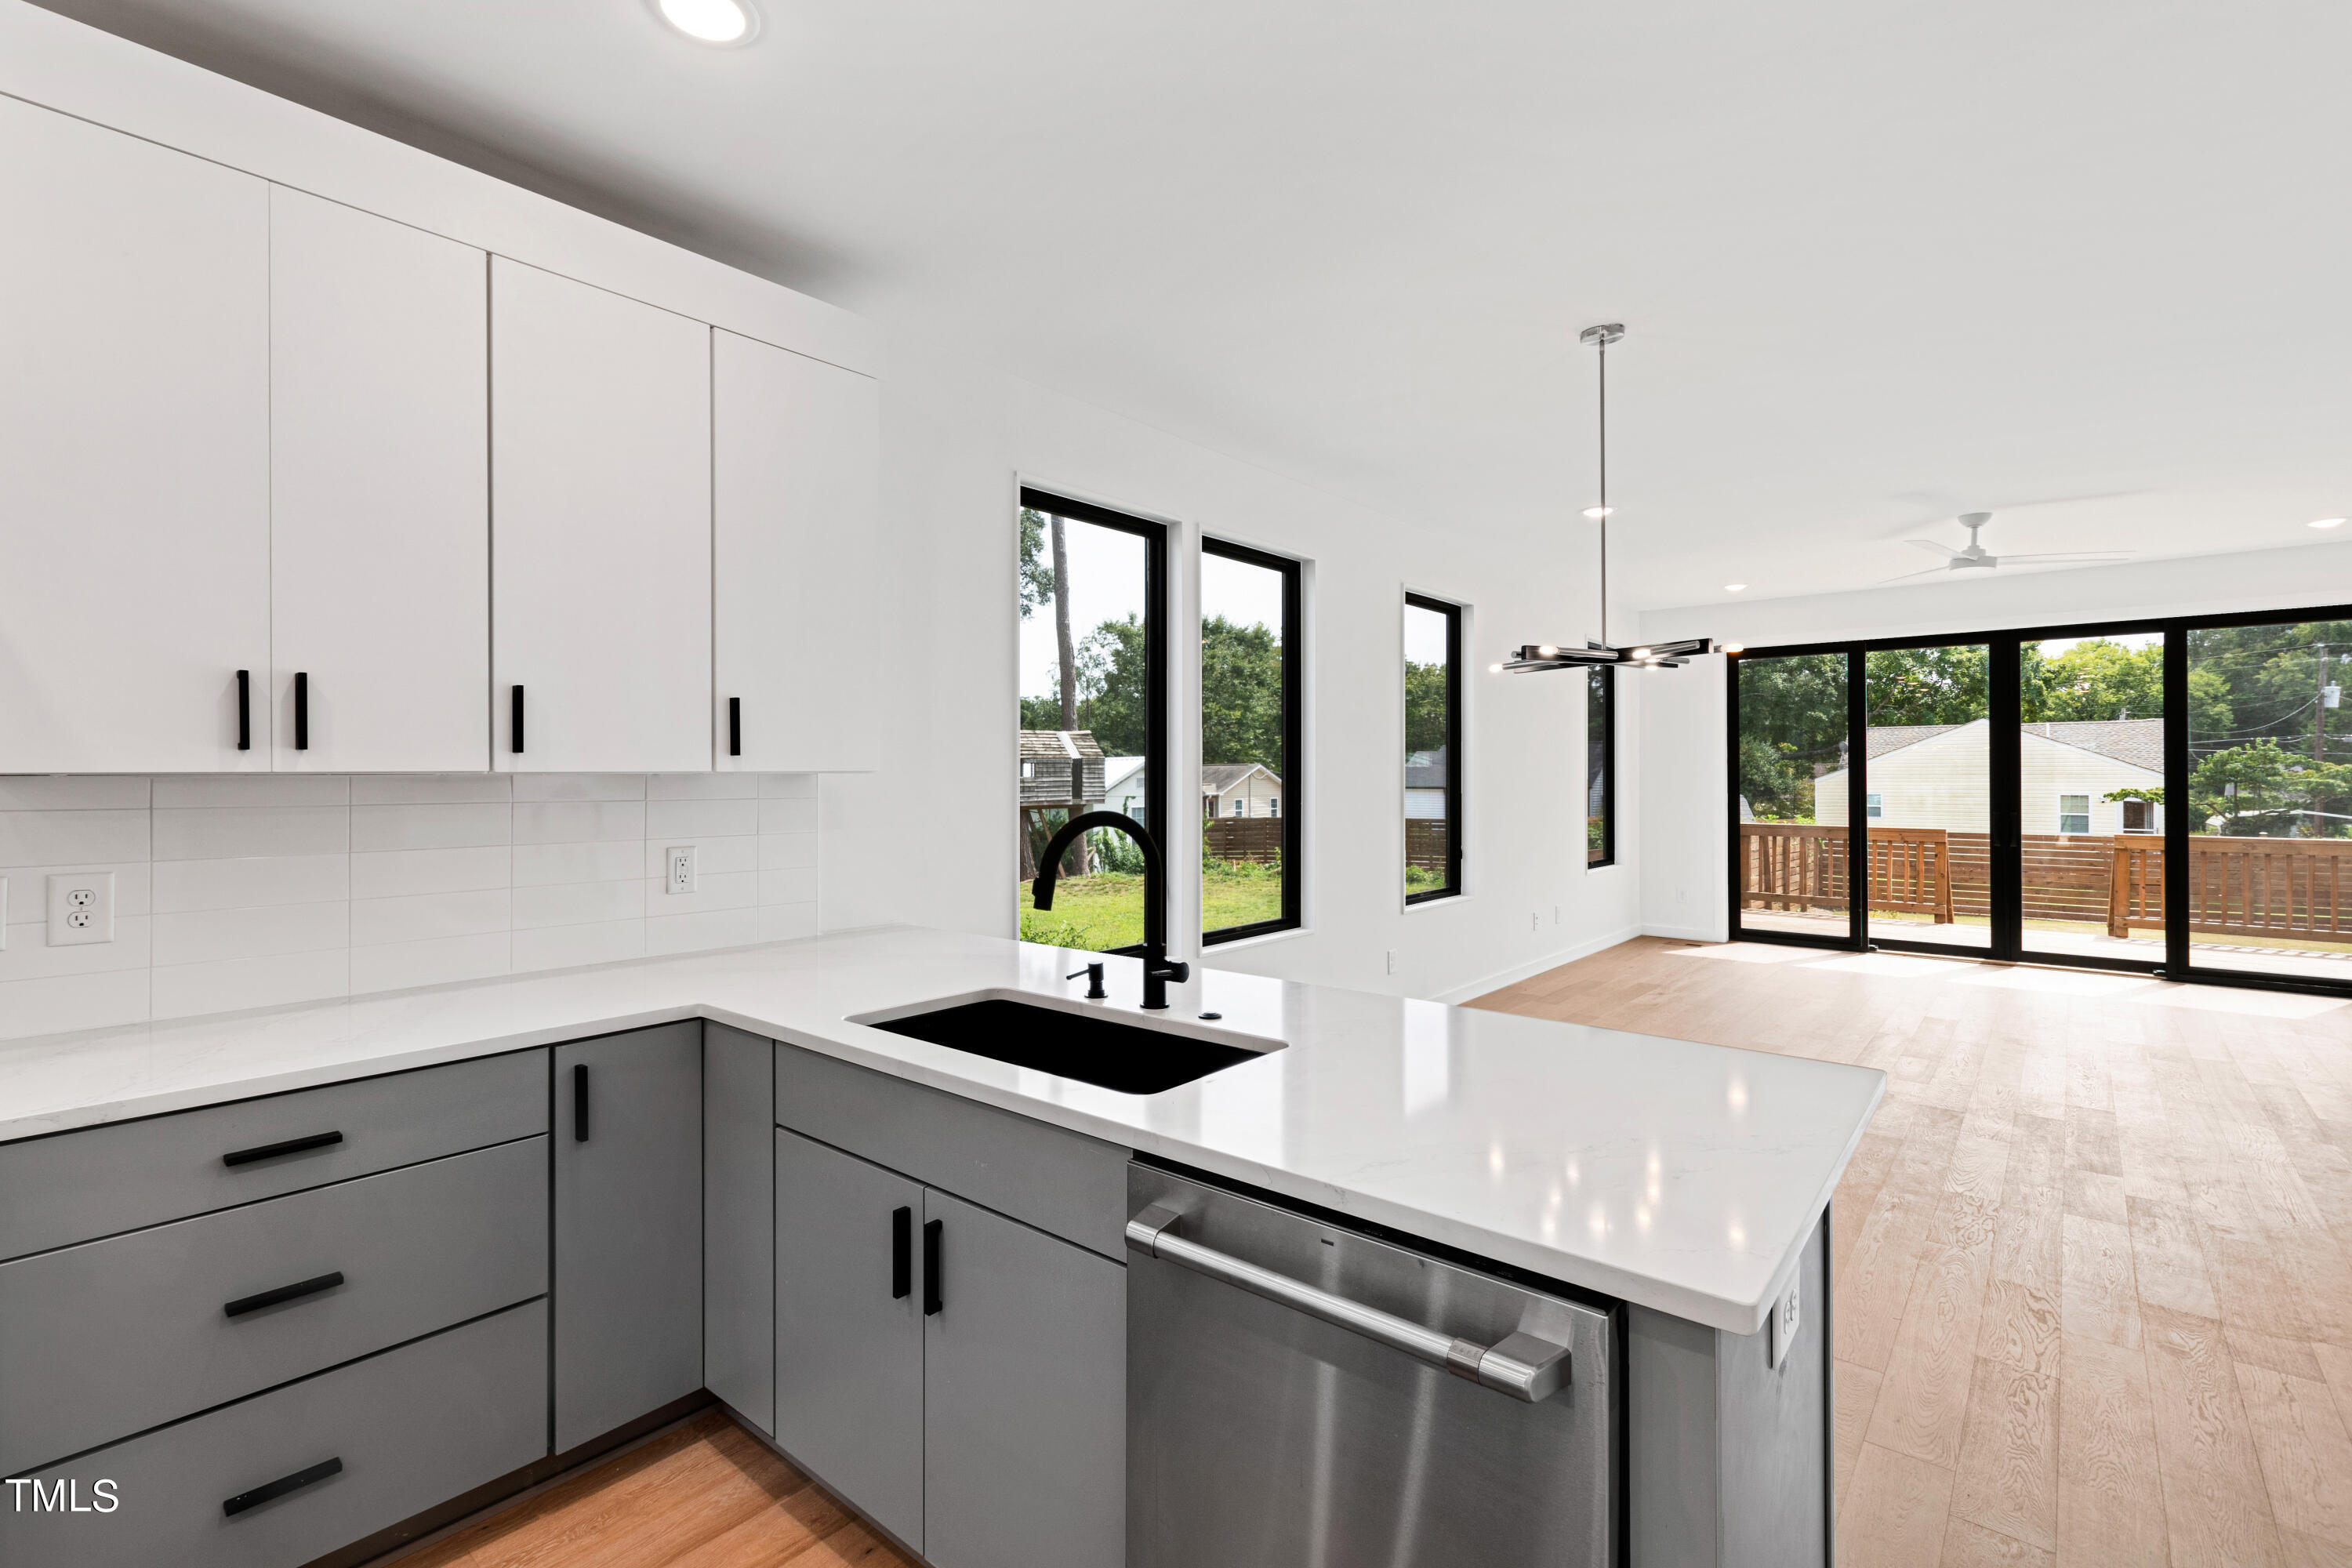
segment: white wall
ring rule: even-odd
[[[1211,949],[1215,965],[1417,995],[1465,996],[1632,934],[1636,903],[1631,866],[1587,873],[1581,861],[1582,682],[1571,676],[1490,676],[1486,668],[1517,642],[1585,636],[1584,616],[1563,612],[1591,592],[1567,529],[1522,539],[1382,515],[1031,384],[891,342],[884,378],[884,760],[877,774],[824,779],[827,924],[896,919],[1004,935],[1015,932],[1016,500],[1023,482],[1170,522],[1176,608],[1171,636],[1177,780],[1198,776],[1198,539],[1204,533],[1306,560],[1307,695],[1303,798],[1306,871],[1306,931]],[[1407,589],[1467,604],[1466,897],[1406,909],[1402,903],[1402,612]],[[1176,948],[1197,958],[1199,824],[1186,812],[1175,826]],[[1629,738],[1639,709],[1621,709]]]
[[[1646,611],[1641,617],[1642,636],[1652,642],[1700,635],[1756,648],[1813,641],[1936,635],[2319,605],[2352,601],[2352,540],[2291,548],[1963,579],[1854,593],[1708,604]],[[1644,931],[1720,941],[1727,931],[1725,683],[1721,658],[1708,658],[1680,673],[1708,672],[1691,690],[1651,705],[1638,732],[1648,785],[1643,795],[1644,867],[1640,917]],[[1687,919],[1703,886],[1712,908],[1703,921]]]

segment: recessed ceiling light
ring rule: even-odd
[[[1736,593],[1745,591],[1748,584],[1742,583],[1736,583],[1724,584],[1726,592]]]
[[[2333,529],[2342,525],[2347,521],[2343,516],[2315,520],[2307,524],[2311,528],[2323,530]]]
[[[697,41],[718,45],[738,45],[748,41],[758,32],[758,15],[744,0],[656,0],[656,8],[664,20],[677,30]]]

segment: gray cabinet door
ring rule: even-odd
[[[555,1052],[555,1145],[554,1448],[561,1453],[702,1386],[702,1116],[700,1020],[690,1020],[559,1047]]]
[[[1126,1350],[1125,1268],[1102,1257],[941,1193],[925,1190],[925,1218],[939,1225],[940,1270],[932,1288],[941,1310],[925,1320],[926,1491],[924,1554],[938,1568],[1119,1568],[1125,1558]]]
[[[924,1544],[922,1242],[923,1188],[910,1180],[787,1130],[775,1132],[776,1210],[776,1441],[818,1479],[919,1552]],[[907,1236],[906,1264],[898,1266],[896,1238],[902,1225]]]
[[[704,1032],[704,1382],[712,1393],[764,1432],[774,1433],[774,1201],[773,1042],[722,1025],[706,1022]]]

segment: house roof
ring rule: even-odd
[[[2160,774],[2164,770],[2161,718],[2105,721],[2024,722],[2021,732],[2099,754]],[[1873,760],[1961,729],[1990,722],[1979,719],[1966,725],[1874,726],[1866,731],[1866,755]]]
[[[1063,731],[1022,730],[1019,733],[1020,757],[1024,760],[1045,759],[1066,761],[1082,758],[1099,759],[1105,754],[1089,731]]]
[[[1252,773],[1262,773],[1278,787],[1281,782],[1279,776],[1257,763],[1234,764],[1204,764],[1201,771],[1202,794],[1205,795],[1222,795],[1234,787]]]
[[[1406,759],[1406,784],[1407,788],[1443,789],[1449,787],[1446,747],[1442,746],[1424,752],[1409,752]]]

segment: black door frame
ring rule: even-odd
[[[2193,959],[2186,883],[2167,889],[2165,957],[2160,961],[2039,952],[2025,946],[2022,912],[2021,815],[2021,647],[2030,641],[2153,633],[2163,636],[2165,839],[2167,865],[2185,868],[2189,852],[2189,651],[2192,630],[2303,621],[2352,619],[2352,605],[2332,605],[2198,616],[2118,617],[2064,625],[1931,636],[1846,639],[1745,649],[1727,656],[1727,810],[1729,843],[1727,896],[1730,938],[1859,952],[1885,949],[1990,961],[2137,973],[2185,981],[2337,996],[2352,995],[2352,976],[2343,982],[2200,966]],[[1867,927],[1867,656],[1869,652],[1981,644],[1988,647],[1992,929],[1986,952],[1895,938],[1870,939]],[[1738,668],[1745,659],[1839,653],[1847,658],[1849,932],[1846,938],[1743,928],[1740,894]]]

